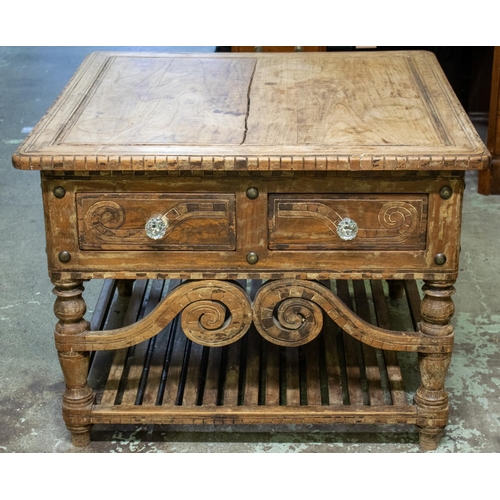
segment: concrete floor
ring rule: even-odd
[[[97,452],[419,452],[418,439],[414,428],[388,428],[365,426],[360,428],[336,427],[332,432],[318,426],[276,426],[170,427],[149,432],[147,428],[114,430],[96,429],[91,445],[83,450],[72,447],[69,434],[61,418],[61,398],[64,383],[53,342],[54,317],[52,310],[54,299],[46,268],[42,205],[38,173],[15,170],[11,164],[11,155],[26,136],[25,129],[34,126],[54,100],[87,54],[94,50],[110,50],[106,48],[86,47],[58,48],[0,47],[0,269],[2,277],[0,284],[0,452],[63,452],[68,453]],[[456,286],[455,305],[456,345],[447,381],[451,407],[450,422],[437,452],[500,452],[500,308],[498,299],[500,264],[498,237],[500,233],[500,196],[483,197],[477,194],[477,173],[467,173],[467,184],[463,214],[461,274]],[[85,296],[91,313],[101,284],[97,281],[88,284]],[[213,51],[215,47],[154,47],[140,50],[177,51]]]

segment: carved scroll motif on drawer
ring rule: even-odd
[[[173,194],[151,193],[117,193],[95,194],[80,193],[76,195],[80,249],[85,250],[168,250],[235,250],[235,194]],[[146,224],[153,218],[161,219],[165,226],[160,238],[153,239],[147,235]]]
[[[428,201],[426,194],[406,195],[391,194],[371,195],[292,195],[270,194],[269,199],[269,249],[274,250],[324,250],[347,249],[385,249],[404,250],[425,249]]]

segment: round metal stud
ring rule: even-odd
[[[253,200],[257,198],[259,196],[259,192],[257,188],[253,187],[251,187],[246,190],[246,194],[248,198]]]
[[[251,264],[255,264],[257,263],[259,259],[258,255],[254,252],[249,252],[246,258],[248,263]]]
[[[54,196],[57,198],[62,198],[65,196],[66,192],[64,188],[60,186],[57,186],[53,191]]]
[[[451,197],[453,193],[452,189],[448,186],[445,186],[440,189],[439,193],[442,199],[446,200],[450,198],[452,198]]]
[[[70,261],[71,259],[71,254],[67,251],[61,251],[58,256],[60,261],[64,263],[66,263]]]
[[[441,254],[437,254],[434,258],[434,261],[436,265],[444,265],[447,259],[445,255],[440,253]]]

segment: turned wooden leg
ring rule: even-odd
[[[429,354],[419,353],[419,363],[421,375],[421,386],[416,390],[415,403],[419,409],[417,424],[419,428],[420,446],[425,450],[435,450],[438,445],[448,420],[448,395],[443,386],[451,358],[451,352]],[[425,294],[421,304],[421,310],[422,320],[419,325],[419,329],[423,334],[435,337],[441,337],[453,335],[453,327],[450,320],[454,312],[454,306],[451,296],[454,292],[453,282],[447,282],[426,281],[423,290]]]
[[[73,445],[78,446],[86,446],[90,441],[90,427],[89,414],[93,399],[93,394],[87,383],[87,376],[89,368],[89,352],[70,351],[58,351],[59,360],[65,380],[66,388],[63,397],[63,417],[67,427],[71,431]],[[83,317],[86,311],[86,305],[82,295],[84,288],[81,281],[54,281],[55,288],[53,292],[57,296],[54,307],[54,313],[59,320],[55,329],[55,335],[76,335],[89,329],[89,324]]]

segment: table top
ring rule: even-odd
[[[15,168],[34,170],[150,170],[177,169],[228,170],[459,170],[488,168],[490,156],[446,79],[434,55],[424,51],[393,51],[387,52],[215,54],[177,54],[96,52],[88,56],[57,100],[12,157]]]

